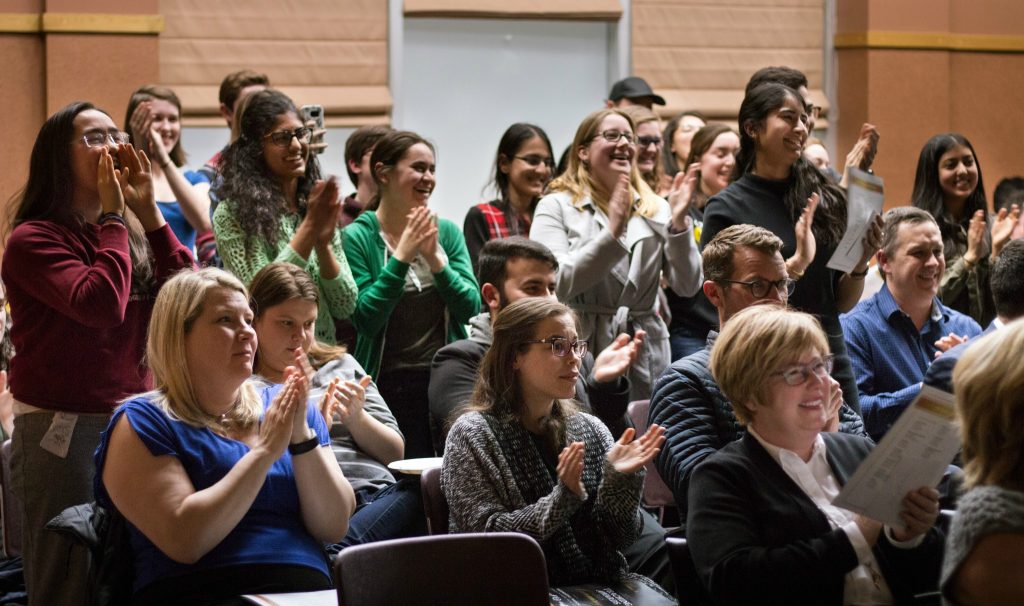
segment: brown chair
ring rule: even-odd
[[[659,522],[665,524],[665,508],[672,508],[676,505],[672,491],[663,481],[653,460],[646,464],[646,475],[642,499],[643,505],[648,508],[657,508],[659,512]],[[647,431],[650,400],[639,400],[631,402],[628,406],[627,413],[631,420],[636,431],[636,438],[640,437]]]
[[[333,572],[340,606],[391,606],[397,604],[455,606],[487,604],[491,606],[549,606],[548,580],[544,555],[538,543],[529,536],[518,533],[469,533],[389,540],[354,546],[341,551],[334,564]]]
[[[449,534],[449,508],[440,484],[441,468],[435,467],[424,471],[420,477],[421,491],[429,534],[434,535]]]
[[[686,538],[666,536],[666,541],[670,563],[672,567],[676,586],[676,592],[681,606],[702,606],[710,603],[709,597],[697,573]]]
[[[12,443],[9,438],[0,447],[0,515],[2,515],[3,543],[4,552],[8,558],[21,555],[22,535],[22,522],[20,508],[14,498],[11,486],[11,474],[10,463]]]

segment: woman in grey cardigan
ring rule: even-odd
[[[470,410],[457,420],[447,438],[441,482],[450,508],[451,532],[517,531],[533,536],[545,551],[550,581],[553,586],[593,582],[613,582],[628,574],[621,550],[635,539],[643,526],[638,505],[644,477],[643,465],[654,457],[663,441],[663,430],[655,424],[637,441],[631,428],[615,443],[602,421],[578,411],[571,401],[586,342],[578,339],[574,313],[567,307],[549,299],[529,298],[513,303],[499,313],[493,328],[493,342],[482,363]]]
[[[549,247],[559,261],[557,296],[579,313],[582,336],[596,352],[605,348],[622,332],[633,334],[640,329],[647,332],[646,344],[630,370],[631,400],[650,398],[653,382],[671,361],[667,324],[658,314],[658,297],[662,277],[676,294],[686,297],[694,295],[702,284],[699,252],[692,233],[688,210],[695,178],[687,179],[684,172],[677,175],[667,201],[656,195],[640,177],[635,164],[635,130],[630,116],[618,110],[608,109],[592,113],[580,124],[570,149],[568,169],[549,186],[550,193],[538,203],[529,237]]]

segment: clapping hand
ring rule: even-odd
[[[621,237],[625,232],[629,217],[632,201],[630,198],[629,175],[622,173],[609,199],[607,207],[607,214],[609,222],[609,230],[616,239]]]
[[[584,498],[585,490],[581,479],[584,459],[584,442],[573,442],[564,447],[559,456],[556,471],[558,479],[574,494],[580,499]]]
[[[949,335],[945,336],[934,342],[934,346],[939,350],[935,352],[934,358],[938,358],[945,352],[960,344],[967,342],[969,338],[968,336],[959,336],[951,332]]]
[[[822,431],[829,432],[834,432],[838,431],[839,425],[839,414],[843,401],[843,395],[840,383],[830,376],[828,380],[830,388],[830,393],[829,402],[826,411],[826,422]]]
[[[816,240],[812,229],[814,214],[819,203],[819,195],[815,192],[808,198],[806,207],[802,212],[795,226],[796,245],[796,253],[786,261],[787,269],[791,272],[795,271],[802,274],[813,261],[816,254]]]
[[[1021,218],[1021,209],[1017,204],[1013,204],[1009,211],[1005,208],[1000,209],[995,219],[992,229],[992,258],[997,257],[1003,248],[1011,239],[1016,228]]]
[[[594,362],[593,369],[593,379],[599,383],[608,383],[614,381],[625,374],[635,361],[646,337],[645,331],[637,329],[635,337],[631,338],[628,334],[622,333],[606,348],[599,353]]]
[[[299,384],[302,379],[301,374],[295,372],[290,366],[285,372],[286,378],[283,388],[279,391],[266,411],[264,418],[260,426],[257,444],[257,448],[264,448],[272,454],[275,459],[280,457],[284,452],[290,441],[302,441],[292,439],[294,431],[294,421],[296,410],[301,410],[303,415],[303,423],[305,423],[305,390]]]
[[[689,225],[687,218],[694,195],[697,190],[697,174],[700,168],[700,162],[694,162],[689,165],[686,171],[680,171],[675,175],[668,194],[668,201],[670,205],[672,217],[672,225],[675,231],[680,232],[686,230]]]
[[[338,414],[338,419],[342,424],[350,426],[363,418],[362,413],[364,409],[366,390],[373,379],[367,375],[362,377],[359,381],[347,380],[343,382],[338,378],[333,379],[329,385],[320,403],[320,409],[329,427],[334,423],[334,415]]]
[[[635,429],[627,428],[623,433],[621,437],[609,450],[607,454],[607,460],[618,473],[628,474],[637,472],[660,451],[660,447],[664,441],[664,429],[656,424],[651,424],[645,434],[634,441]]]
[[[973,266],[984,254],[984,238],[986,229],[985,210],[977,210],[971,218],[968,227],[967,240],[968,248],[962,259],[968,264]]]
[[[883,237],[884,221],[880,214],[875,214],[868,226],[863,239],[863,251],[862,256],[854,270],[856,271],[865,271],[870,260],[877,252],[881,247]],[[864,269],[858,270],[859,267]]]
[[[315,237],[315,246],[329,246],[333,239],[338,223],[338,219],[341,211],[340,188],[337,176],[332,176],[324,181],[318,181],[310,191],[308,209],[306,218],[311,221]]]

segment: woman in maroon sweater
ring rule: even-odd
[[[32,151],[28,182],[16,199],[16,211],[1,270],[13,317],[12,338],[17,352],[11,364],[10,381],[16,415],[11,466],[14,493],[24,510],[23,557],[30,605],[77,604],[85,598],[88,561],[82,547],[71,551],[58,534],[44,529],[45,523],[68,506],[92,500],[93,455],[114,406],[125,396],[151,389],[149,372],[142,363],[147,325],[157,290],[174,271],[192,266],[191,255],[176,239],[155,204],[149,159],[126,143],[128,139],[107,114],[88,103],[76,102],[58,111],[43,124]]]

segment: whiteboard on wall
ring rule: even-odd
[[[433,142],[437,149],[437,183],[430,205],[437,213],[461,226],[470,206],[494,197],[488,187],[498,144],[502,133],[514,122],[531,122],[543,128],[551,139],[556,161],[571,140],[584,115],[602,107],[608,92],[609,41],[612,34],[610,24],[597,22],[467,19],[416,19],[404,19],[399,114],[392,117],[396,127],[413,130]]]

